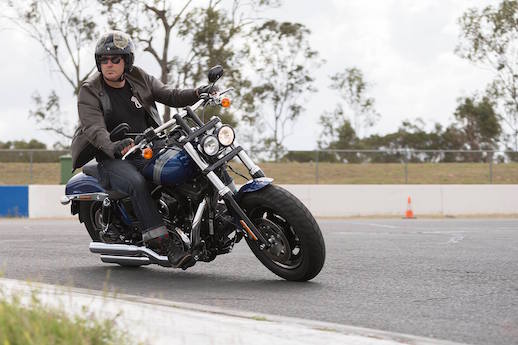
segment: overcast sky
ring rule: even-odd
[[[329,89],[329,76],[346,68],[356,66],[362,70],[367,81],[373,84],[370,93],[376,100],[376,109],[383,116],[371,132],[386,133],[397,129],[402,120],[420,117],[430,126],[435,122],[446,124],[451,121],[458,97],[471,95],[475,91],[484,89],[491,76],[490,72],[461,59],[453,53],[458,39],[458,27],[456,20],[468,7],[481,7],[491,4],[497,5],[499,1],[473,0],[339,0],[300,1],[286,0],[281,8],[269,11],[265,15],[280,20],[302,22],[312,31],[311,44],[327,62],[316,73],[318,92],[310,97],[305,105],[306,111],[295,125],[293,134],[285,141],[289,149],[312,149],[316,147],[319,117],[324,110],[331,110],[339,100],[337,93]],[[49,72],[49,64],[36,44],[20,33],[9,30],[0,30],[0,41],[3,47],[0,57],[0,101],[0,141],[35,138],[50,145],[56,141],[56,137],[38,130],[34,120],[28,120],[28,110],[32,106],[31,95],[37,89],[44,95],[52,88],[58,88],[64,103],[64,111],[68,111],[72,124],[77,121],[75,102],[64,81],[57,75]],[[158,68],[140,52],[136,62],[158,77]]]

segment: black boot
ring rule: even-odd
[[[178,268],[184,266],[191,261],[192,257],[191,254],[185,251],[183,244],[177,236],[169,236],[166,226],[164,226],[145,232],[143,235],[143,239],[147,246],[161,255],[166,255],[173,268]]]
[[[193,258],[191,254],[185,251],[184,246],[180,239],[176,236],[172,236],[169,241],[167,251],[167,256],[169,261],[173,267],[178,268],[186,268],[191,266],[195,263]]]

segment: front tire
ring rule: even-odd
[[[254,254],[267,268],[275,274],[287,280],[294,281],[307,281],[315,277],[322,269],[325,259],[325,244],[319,227],[314,218],[306,207],[293,195],[283,188],[274,185],[270,185],[254,192],[244,193],[240,201],[240,205],[254,224],[266,239],[271,239],[274,244],[269,249],[261,250],[258,242],[246,236],[246,241]]]

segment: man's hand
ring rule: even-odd
[[[113,153],[115,158],[121,158],[134,146],[135,146],[133,139],[129,138],[127,138],[116,142]]]
[[[212,94],[212,95],[217,93],[218,91],[218,87],[214,85],[205,85],[195,89],[197,95],[199,99],[201,95],[204,94]]]

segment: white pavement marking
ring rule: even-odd
[[[452,237],[448,240],[447,244],[454,244],[458,243],[464,239],[464,236],[460,235],[457,235]]]
[[[356,222],[346,221],[343,223],[357,225],[371,226],[375,227],[388,228],[392,229],[401,228],[401,226],[390,225],[386,224],[373,223],[361,222]]]
[[[52,307],[66,307],[66,312],[71,315],[86,314],[102,319],[115,319],[118,329],[125,330],[137,341],[149,344],[177,344],[204,345],[208,344],[287,345],[303,344],[391,345],[413,344],[418,345],[454,345],[458,343],[343,325],[285,317],[228,310],[220,308],[127,295],[108,296],[99,291],[57,286],[38,283],[28,283],[15,280],[0,278],[0,292],[7,299],[15,294],[20,297],[23,303],[29,304],[31,294],[35,293],[43,304]]]

